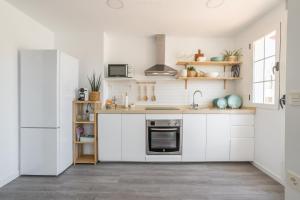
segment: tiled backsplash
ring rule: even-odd
[[[137,105],[187,105],[192,103],[193,93],[196,90],[201,90],[203,94],[203,98],[198,94],[196,94],[195,99],[196,103],[203,105],[207,105],[211,103],[214,98],[221,97],[234,92],[234,83],[227,81],[227,90],[224,90],[224,81],[189,81],[187,90],[185,90],[185,86],[184,81],[174,80],[168,80],[164,81],[156,81],[155,90],[156,102],[151,101],[151,96],[153,95],[152,88],[152,84],[138,84],[132,81],[108,82],[108,97],[111,98],[115,95],[118,104],[123,104],[123,100],[127,91],[129,99],[129,103],[134,103]],[[148,101],[141,101],[139,98],[140,95],[145,96],[144,86],[147,86],[147,91]],[[139,90],[139,86],[143,88],[143,92],[140,94]]]

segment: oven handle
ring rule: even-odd
[[[167,129],[159,128],[151,128],[151,130],[156,131],[176,131],[179,129],[175,128],[165,128]]]

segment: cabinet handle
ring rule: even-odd
[[[177,128],[161,129],[162,128],[151,128],[151,130],[156,131],[177,131]]]

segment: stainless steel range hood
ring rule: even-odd
[[[166,65],[165,64],[165,47],[166,35],[162,34],[157,34],[159,35],[155,35],[156,49],[156,54],[157,64],[153,66],[146,70],[145,71],[145,76],[175,76],[177,73],[178,72],[174,69]]]

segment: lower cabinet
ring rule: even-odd
[[[230,124],[229,115],[225,114],[208,114],[207,117],[207,136],[206,157],[206,161],[229,161],[230,155]]]
[[[184,114],[183,117],[183,138],[182,161],[189,162],[198,162],[205,161],[206,136],[206,115],[202,114]]]
[[[98,121],[98,125],[99,129],[98,132],[98,146],[99,144],[98,150],[99,160],[104,161],[121,161],[122,155],[122,118],[121,114],[99,114]]]
[[[99,114],[98,120],[99,150],[99,161],[145,161],[145,114]]]
[[[146,136],[145,131],[146,133],[145,115],[143,114],[123,114],[122,117],[122,161],[145,161],[146,151],[146,146],[145,142],[146,140]]]
[[[231,139],[230,152],[230,161],[253,161],[254,153],[254,139],[250,138],[233,138],[235,139]]]
[[[245,115],[238,114],[240,115],[231,115],[231,125],[230,132],[231,136],[230,149],[230,161],[253,161],[254,159],[254,136],[255,138],[254,129],[254,115],[244,114]]]
[[[172,160],[187,162],[218,161],[253,161],[254,157],[254,115],[218,114],[183,114],[183,133],[182,156],[172,158]],[[155,159],[146,155],[146,114],[99,114],[98,120],[99,158],[100,161],[131,161],[135,162],[154,161],[165,161],[169,158],[161,156],[156,156]],[[161,115],[162,119],[166,115]]]

